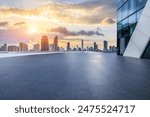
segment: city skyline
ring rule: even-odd
[[[28,43],[30,49],[32,47],[37,43],[40,44],[41,35],[45,35],[49,37],[51,42],[56,34],[60,38],[60,46],[65,47],[67,42],[75,43],[71,45],[74,47],[79,44],[81,39],[84,39],[88,44],[86,45],[93,45],[93,41],[103,43],[104,40],[108,40],[112,45],[116,45],[116,24],[115,9],[116,5],[114,0],[107,2],[103,0],[92,0],[94,1],[84,0],[77,1],[69,0],[30,0],[30,6],[28,0],[14,0],[13,2],[9,2],[7,1],[0,1],[0,16],[3,18],[0,18],[0,44],[6,43],[11,44],[15,44],[21,42]],[[90,6],[90,10],[86,11]]]
[[[58,36],[55,36],[54,40],[53,38],[53,43],[49,43],[49,38],[46,36],[42,36],[41,39],[41,43],[39,44],[34,44],[32,48],[29,48],[28,44],[21,42],[17,45],[9,45],[6,43],[5,43],[2,45],[0,45],[0,51],[7,52],[18,52],[16,51],[25,52],[36,52],[45,51],[45,52],[47,51],[52,52],[57,51],[55,52],[64,51],[88,51],[105,52],[113,52],[113,53],[117,51],[117,50],[116,46],[112,46],[108,41],[104,40],[103,45],[98,44],[100,43],[94,42],[92,46],[86,46],[85,41],[82,39],[79,45],[76,45],[76,47],[70,46],[73,45],[69,42],[66,43],[66,47],[61,47],[59,44],[59,40]],[[109,45],[109,49],[108,47]]]

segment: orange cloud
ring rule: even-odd
[[[14,24],[14,26],[23,25],[27,24],[24,22],[18,22]]]
[[[117,23],[116,22],[115,20],[109,17],[107,19],[106,17],[103,21],[102,19],[101,25],[106,26],[113,24]]]

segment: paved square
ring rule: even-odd
[[[42,99],[47,100],[56,99],[60,100],[69,99],[73,100],[76,99],[138,99],[150,99],[150,60],[137,59],[118,56],[114,54],[95,53],[81,52],[75,53],[67,53],[48,55],[35,55],[19,57],[5,58],[0,58],[0,99],[26,99],[24,100],[31,99]]]

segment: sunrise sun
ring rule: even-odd
[[[32,34],[37,33],[37,29],[33,27],[32,27],[28,29],[28,33]]]

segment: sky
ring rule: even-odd
[[[53,39],[57,34],[60,40],[59,43],[60,46],[65,47],[67,42],[71,42],[71,46],[75,47],[76,45],[80,45],[81,41],[79,40],[84,39],[86,46],[92,46],[95,40],[98,44],[100,48],[103,41],[108,40],[111,45],[116,45],[116,5],[115,0],[12,0],[0,0],[0,44],[6,43],[11,44],[16,44],[22,42],[28,43],[31,47],[35,44],[40,42],[40,40],[43,35],[47,35],[49,38],[51,44]]]

